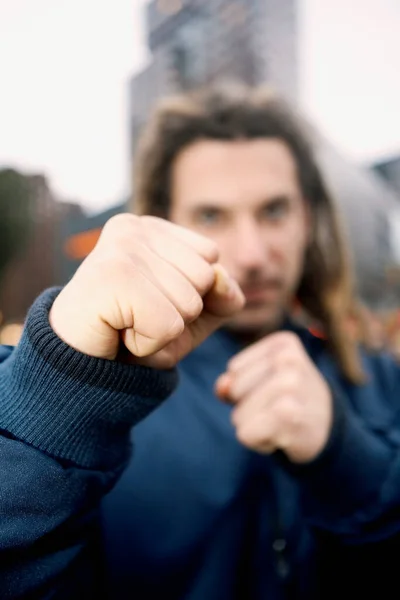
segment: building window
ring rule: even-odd
[[[203,83],[207,72],[207,51],[205,19],[196,18],[187,22],[181,26],[174,36],[172,43],[172,64],[180,87],[186,88]]]

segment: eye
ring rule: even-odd
[[[263,207],[260,212],[261,218],[265,219],[269,221],[278,221],[283,219],[287,214],[289,209],[289,205],[287,199],[281,199],[270,202]]]
[[[220,210],[212,207],[204,208],[198,210],[196,214],[195,220],[200,224],[205,225],[214,225],[218,223],[222,220],[222,214]]]

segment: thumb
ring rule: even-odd
[[[219,263],[214,265],[215,275],[215,280],[213,286],[203,299],[204,309],[198,318],[187,327],[191,333],[193,344],[193,348],[197,346],[216,330],[228,319],[233,316],[243,308],[245,301],[244,295],[238,284]]]

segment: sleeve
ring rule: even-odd
[[[98,510],[101,498],[112,488],[130,457],[130,430],[172,393],[177,383],[176,370],[160,371],[90,357],[75,351],[58,338],[49,325],[48,312],[59,290],[53,289],[39,297],[29,312],[21,342],[15,349],[0,349],[0,460],[1,469],[0,490],[0,589],[2,598],[47,598],[94,597],[100,559]]]
[[[382,358],[379,364],[368,370],[373,383],[359,389],[358,400],[355,405],[335,383],[331,384],[334,407],[334,419],[330,438],[324,450],[315,460],[305,465],[295,465],[280,456],[286,469],[298,480],[302,492],[304,512],[309,523],[318,530],[330,533],[343,542],[353,544],[374,543],[400,535],[400,368],[392,362]]]

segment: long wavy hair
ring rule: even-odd
[[[295,158],[300,186],[304,197],[309,204],[312,223],[312,238],[306,252],[303,274],[297,292],[297,298],[304,309],[323,329],[328,344],[340,367],[342,374],[353,383],[360,384],[364,379],[357,343],[350,334],[347,327],[348,318],[353,317],[357,304],[354,294],[350,261],[334,202],[326,186],[316,160],[310,127],[277,95],[270,88],[251,88],[237,84],[210,87],[196,92],[164,99],[159,105],[144,131],[138,146],[134,168],[134,192],[132,200],[132,208],[136,214],[157,216],[168,219],[171,199],[171,168],[176,157],[184,148],[201,139],[232,140],[266,138],[277,138],[286,143]]]

